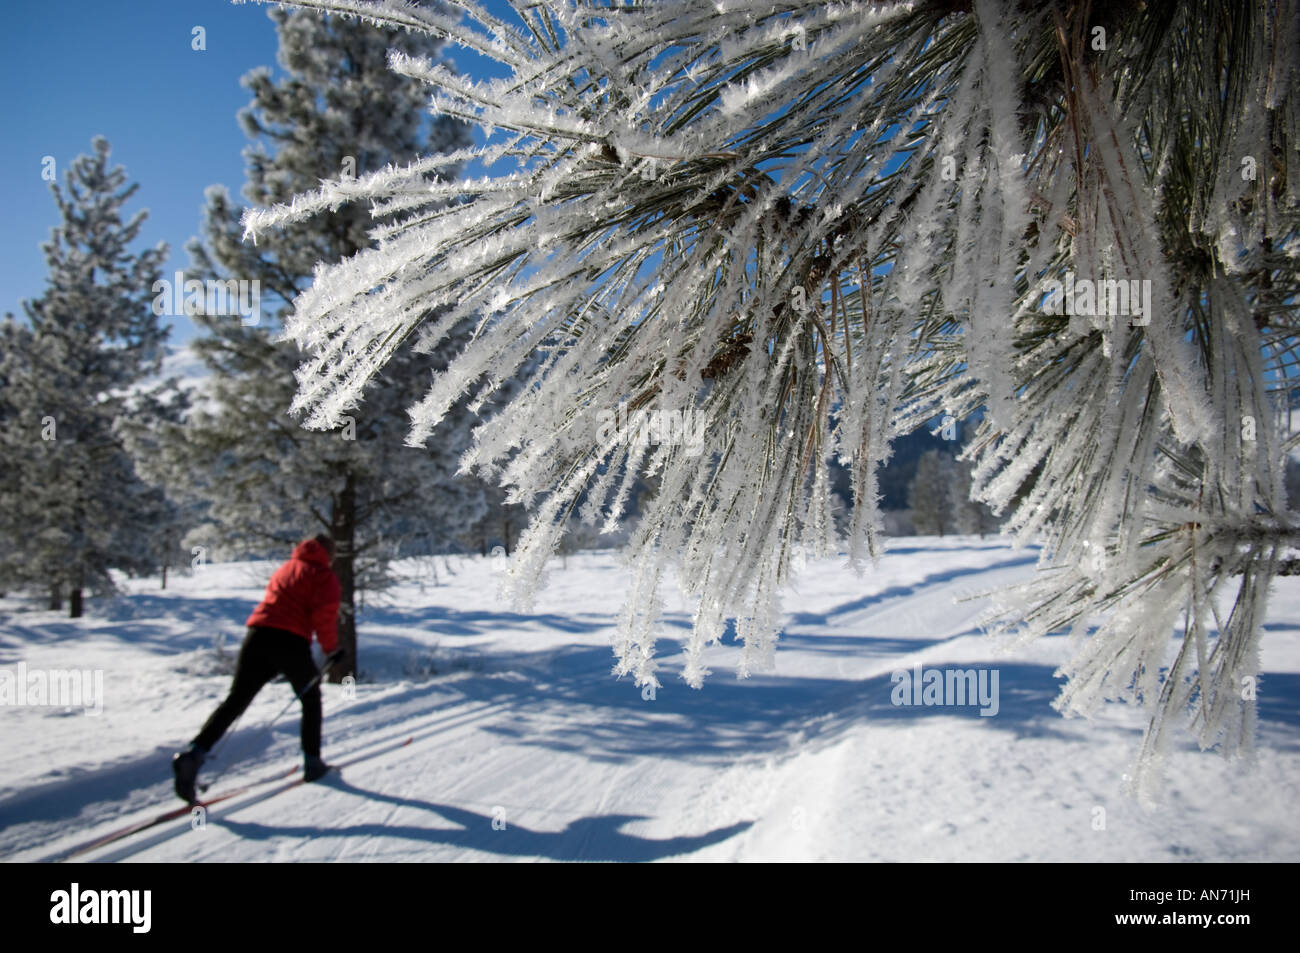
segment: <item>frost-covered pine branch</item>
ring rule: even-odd
[[[617,646],[619,671],[654,685],[659,580],[671,568],[699,601],[683,676],[696,687],[707,673],[701,655],[735,613],[747,671],[770,665],[782,619],[777,594],[805,555],[834,548],[827,465],[838,457],[853,473],[852,559],[880,553],[876,474],[895,438],[943,411],[960,418],[988,411],[970,450],[975,497],[1008,514],[1010,531],[1045,544],[1042,572],[1002,619],[1032,636],[1069,625],[1085,635],[1060,704],[1073,711],[1119,695],[1154,705],[1148,753],[1158,752],[1169,716],[1193,707],[1200,739],[1236,751],[1249,742],[1260,623],[1270,580],[1290,528],[1280,475],[1291,437],[1300,175],[1296,0],[1263,5],[1156,2],[1139,5],[979,2],[841,3],[666,0],[635,6],[545,0],[518,5],[513,27],[468,1],[417,21],[404,4],[317,0],[307,5],[428,30],[505,64],[508,77],[476,82],[414,57],[393,56],[392,68],[427,83],[435,111],[477,123],[485,137],[468,156],[480,177],[430,186],[428,163],[388,169],[244,219],[252,237],[339,201],[363,199],[398,219],[374,231],[375,248],[322,268],[298,300],[289,331],[312,355],[301,370],[298,406],[318,428],[331,426],[400,347],[432,348],[465,317],[480,316],[476,336],[412,411],[411,441],[418,444],[461,397],[481,400],[540,354],[528,386],[478,432],[463,466],[495,468],[516,500],[538,503],[512,569],[517,595],[528,595],[573,510],[595,525],[615,521],[632,475],[653,472],[661,482],[631,544],[635,573]],[[673,439],[626,439],[639,410],[679,425]],[[1183,632],[1175,658],[1166,658],[1173,631]]]

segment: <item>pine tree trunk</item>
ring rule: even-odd
[[[74,586],[70,591],[69,605],[70,609],[69,618],[80,618],[83,614],[83,589],[79,586]]]
[[[57,583],[50,586],[49,595],[49,609],[52,611],[61,611],[62,607],[62,589]]]
[[[355,678],[357,662],[357,643],[355,621],[355,517],[356,499],[353,473],[348,473],[343,490],[336,500],[332,514],[331,534],[336,544],[334,570],[339,579],[342,592],[338,623],[338,647],[345,651],[345,658],[330,670],[329,681],[337,683],[350,674]]]

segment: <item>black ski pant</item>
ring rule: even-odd
[[[265,627],[249,627],[240,651],[231,689],[227,697],[208,720],[194,742],[206,751],[213,746],[244,711],[264,685],[277,675],[284,675],[301,698],[302,709],[301,740],[304,755],[319,757],[320,751],[322,718],[319,682],[306,691],[318,672],[311,655],[309,640],[288,631]]]

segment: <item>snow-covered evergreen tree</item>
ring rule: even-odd
[[[327,433],[304,431],[288,413],[297,385],[294,374],[302,357],[295,345],[277,340],[285,304],[310,285],[316,262],[343,259],[370,245],[368,211],[355,206],[326,210],[249,246],[241,241],[240,213],[223,189],[209,189],[202,241],[189,248],[202,279],[243,282],[256,291],[261,309],[218,309],[210,299],[194,318],[206,331],[192,346],[214,374],[203,407],[173,432],[165,458],[177,486],[208,501],[209,526],[191,539],[211,557],[224,551],[283,556],[296,540],[324,530],[335,538],[338,550],[335,566],[344,590],[339,622],[340,646],[350,651],[348,663],[331,671],[336,680],[356,669],[355,594],[358,588],[382,588],[390,559],[398,555],[441,551],[484,512],[481,489],[454,476],[474,414],[463,402],[422,447],[405,446],[409,408],[473,333],[473,318],[460,320],[446,341],[433,342],[427,353],[407,349],[371,384],[364,401]],[[253,102],[239,117],[253,144],[246,152],[248,179],[242,194],[252,208],[273,206],[326,179],[370,174],[425,153],[441,154],[470,142],[463,122],[427,116],[427,96],[420,84],[386,69],[388,50],[437,59],[442,42],[419,34],[297,12],[273,11],[285,75],[278,80],[262,68],[245,77]],[[432,175],[417,187],[435,188]]]
[[[67,592],[72,617],[82,615],[84,591],[111,591],[110,570],[147,571],[157,567],[149,530],[165,507],[160,492],[140,479],[119,428],[128,416],[150,413],[148,405],[131,389],[158,370],[166,335],[151,307],[152,289],[167,251],[163,245],[141,251],[132,250],[147,214],[142,211],[124,218],[124,207],[136,190],[121,166],[109,166],[110,146],[104,138],[95,138],[92,154],[79,156],[67,170],[65,187],[51,186],[62,220],[44,249],[49,269],[48,285],[41,297],[25,303],[26,324],[6,320],[0,366],[4,427],[0,434],[0,518],[6,543],[0,563],[5,585],[47,590],[56,609]]]
[[[188,472],[178,474],[167,469],[167,441],[191,410],[191,392],[173,377],[133,389],[126,403],[126,414],[118,423],[118,430],[139,474],[151,484],[148,494],[149,513],[145,522],[135,527],[143,540],[146,553],[160,579],[160,587],[166,589],[169,574],[174,567],[191,564],[191,552],[186,546],[186,536],[202,519],[204,508],[188,491],[181,489],[168,492],[167,485],[176,477],[184,488],[193,483],[193,475]]]
[[[394,56],[396,71],[427,82],[441,114],[478,121],[488,135],[481,148],[326,183],[313,194],[245,217],[250,236],[262,242],[313,213],[352,199],[399,218],[377,229],[378,247],[325,269],[298,302],[289,330],[310,351],[297,401],[314,427],[335,427],[373,374],[411,339],[433,345],[469,314],[492,316],[413,411],[417,443],[463,395],[486,393],[544,343],[545,361],[507,413],[479,428],[470,462],[512,458],[502,477],[519,499],[541,500],[514,561],[519,593],[527,594],[582,494],[619,503],[611,462],[657,471],[663,482],[631,546],[637,573],[617,647],[619,670],[656,684],[657,586],[669,564],[700,600],[683,675],[694,686],[706,675],[701,653],[737,612],[745,670],[770,663],[781,620],[778,592],[803,553],[827,548],[827,464],[836,456],[853,469],[855,506],[849,545],[856,560],[878,553],[877,473],[893,439],[946,410],[960,420],[986,409],[973,440],[974,494],[1008,513],[1009,531],[1044,544],[1041,574],[1002,617],[1032,635],[1068,626],[1081,638],[1059,706],[1084,713],[1105,698],[1126,697],[1153,707],[1142,763],[1156,765],[1170,718],[1190,712],[1201,744],[1250,749],[1261,629],[1271,576],[1300,531],[1283,498],[1282,461],[1296,440],[1284,416],[1295,382],[1300,200],[1300,18],[1296,0],[1259,4],[1010,2],[837,3],[667,0],[636,5],[528,0],[509,23],[469,0],[450,12],[414,10],[396,1],[305,0],[448,38],[506,65],[508,78],[473,83],[422,57]],[[703,447],[626,442],[599,426],[618,407],[655,408],[702,421]],[[430,173],[478,157],[491,177],[427,188]]]
[[[22,406],[25,396],[14,389],[16,383],[26,383],[23,371],[24,356],[33,352],[31,328],[17,321],[11,312],[0,325],[0,438],[4,451],[0,458],[0,540],[29,540],[25,546],[13,545],[0,548],[0,586],[7,590],[14,587],[30,588],[42,584],[39,572],[31,562],[32,528],[41,517],[42,509],[38,484],[33,483],[38,474],[41,455],[32,453],[32,444],[22,434],[23,421]],[[52,578],[45,582],[44,589],[49,593],[49,609],[57,610],[62,607],[63,590]]]

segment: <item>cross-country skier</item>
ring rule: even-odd
[[[327,656],[327,668],[344,655],[337,648],[336,624],[342,588],[331,566],[336,549],[330,536],[322,534],[297,544],[290,558],[272,576],[263,599],[245,623],[248,628],[239,655],[230,692],[193,741],[173,758],[176,794],[194,804],[196,776],[209,751],[267,682],[282,673],[300,697],[302,707],[301,740],[304,757],[304,780],[316,781],[330,769],[320,756],[321,724],[321,697],[318,672],[309,651],[313,630]]]

